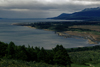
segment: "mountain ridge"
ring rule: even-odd
[[[84,10],[77,12],[71,13],[73,14],[63,13],[56,17],[55,17],[49,19],[59,19],[72,20],[100,20],[100,7],[96,7],[98,8],[85,8]]]

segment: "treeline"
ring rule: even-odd
[[[84,65],[91,64],[96,64],[100,63],[100,45],[88,47],[83,47],[73,48],[69,48],[65,49],[62,45],[58,45],[54,48],[50,50],[46,50],[42,47],[43,48],[36,47],[32,48],[34,47],[30,47],[28,44],[28,47],[23,46],[25,45],[20,46],[16,46],[13,42],[10,42],[9,44],[2,42],[0,42],[0,58],[6,59],[10,59],[21,60],[26,61],[30,62],[28,61],[41,62],[46,63],[54,65],[57,64],[57,65],[61,65],[69,67],[72,65],[70,64],[80,64]]]
[[[29,61],[40,62],[44,62],[50,64],[54,64],[61,65],[69,67],[71,66],[71,61],[69,56],[66,50],[62,45],[58,45],[54,48],[51,50],[46,50],[42,47],[43,48],[35,47],[36,48],[30,47],[28,44],[28,47],[23,46],[25,45],[20,46],[16,46],[13,42],[10,42],[9,44],[2,42],[0,42],[0,58],[7,59],[13,59],[18,60]]]
[[[96,45],[94,46],[86,47],[82,47],[72,48],[68,48],[66,49],[68,53],[69,52],[73,52],[86,51],[91,51],[92,50],[93,51],[100,50],[100,45]]]
[[[55,31],[92,31],[88,29],[76,28],[69,28],[69,26],[78,25],[100,25],[100,22],[96,22],[84,21],[79,21],[81,22],[77,21],[70,22],[66,21],[58,21],[56,22],[44,22],[30,23],[23,23],[15,24],[15,25],[28,26],[34,27],[38,29],[47,29]]]

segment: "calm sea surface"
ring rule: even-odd
[[[24,46],[30,45],[34,47],[36,46],[39,47],[44,47],[46,49],[50,49],[54,47],[58,44],[61,45],[61,44],[66,48],[79,47],[88,46],[92,46],[95,44],[88,44],[88,41],[85,39],[81,38],[77,39],[73,38],[66,38],[59,36],[52,31],[45,31],[43,30],[30,28],[22,26],[15,26],[10,24],[15,23],[25,23],[30,22],[28,23],[32,22],[41,21],[41,20],[34,19],[35,20],[13,20],[9,19],[11,20],[0,20],[0,41],[2,41],[6,43],[10,43],[8,42],[12,41],[17,45],[26,45]],[[42,21],[46,21],[44,20],[42,20]],[[49,19],[48,21],[50,21]]]

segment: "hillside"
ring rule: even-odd
[[[60,15],[56,17],[50,18],[53,19],[60,19],[73,20],[100,20],[100,7],[96,7],[98,8],[87,8],[79,12],[75,12],[71,14],[63,13]]]
[[[0,67],[89,67],[93,66],[96,67],[100,67],[100,45],[89,47],[85,47],[71,48],[67,48],[65,49],[62,45],[58,45],[54,48],[49,50],[47,50],[42,47],[43,48],[35,47],[35,48],[30,46],[26,47],[24,45],[20,46],[22,45],[18,46],[16,45],[12,42],[9,43],[9,44],[2,42],[0,42],[0,48],[1,46],[0,51],[1,49],[0,54]]]

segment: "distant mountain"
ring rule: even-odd
[[[0,18],[0,19],[4,19],[2,18]]]
[[[62,13],[62,14],[57,17],[64,17],[72,15],[70,14]]]
[[[63,13],[60,15],[56,17],[50,18],[53,19],[60,19],[73,20],[100,20],[100,7],[96,7],[98,8],[87,8],[79,12],[75,12],[71,14]]]

